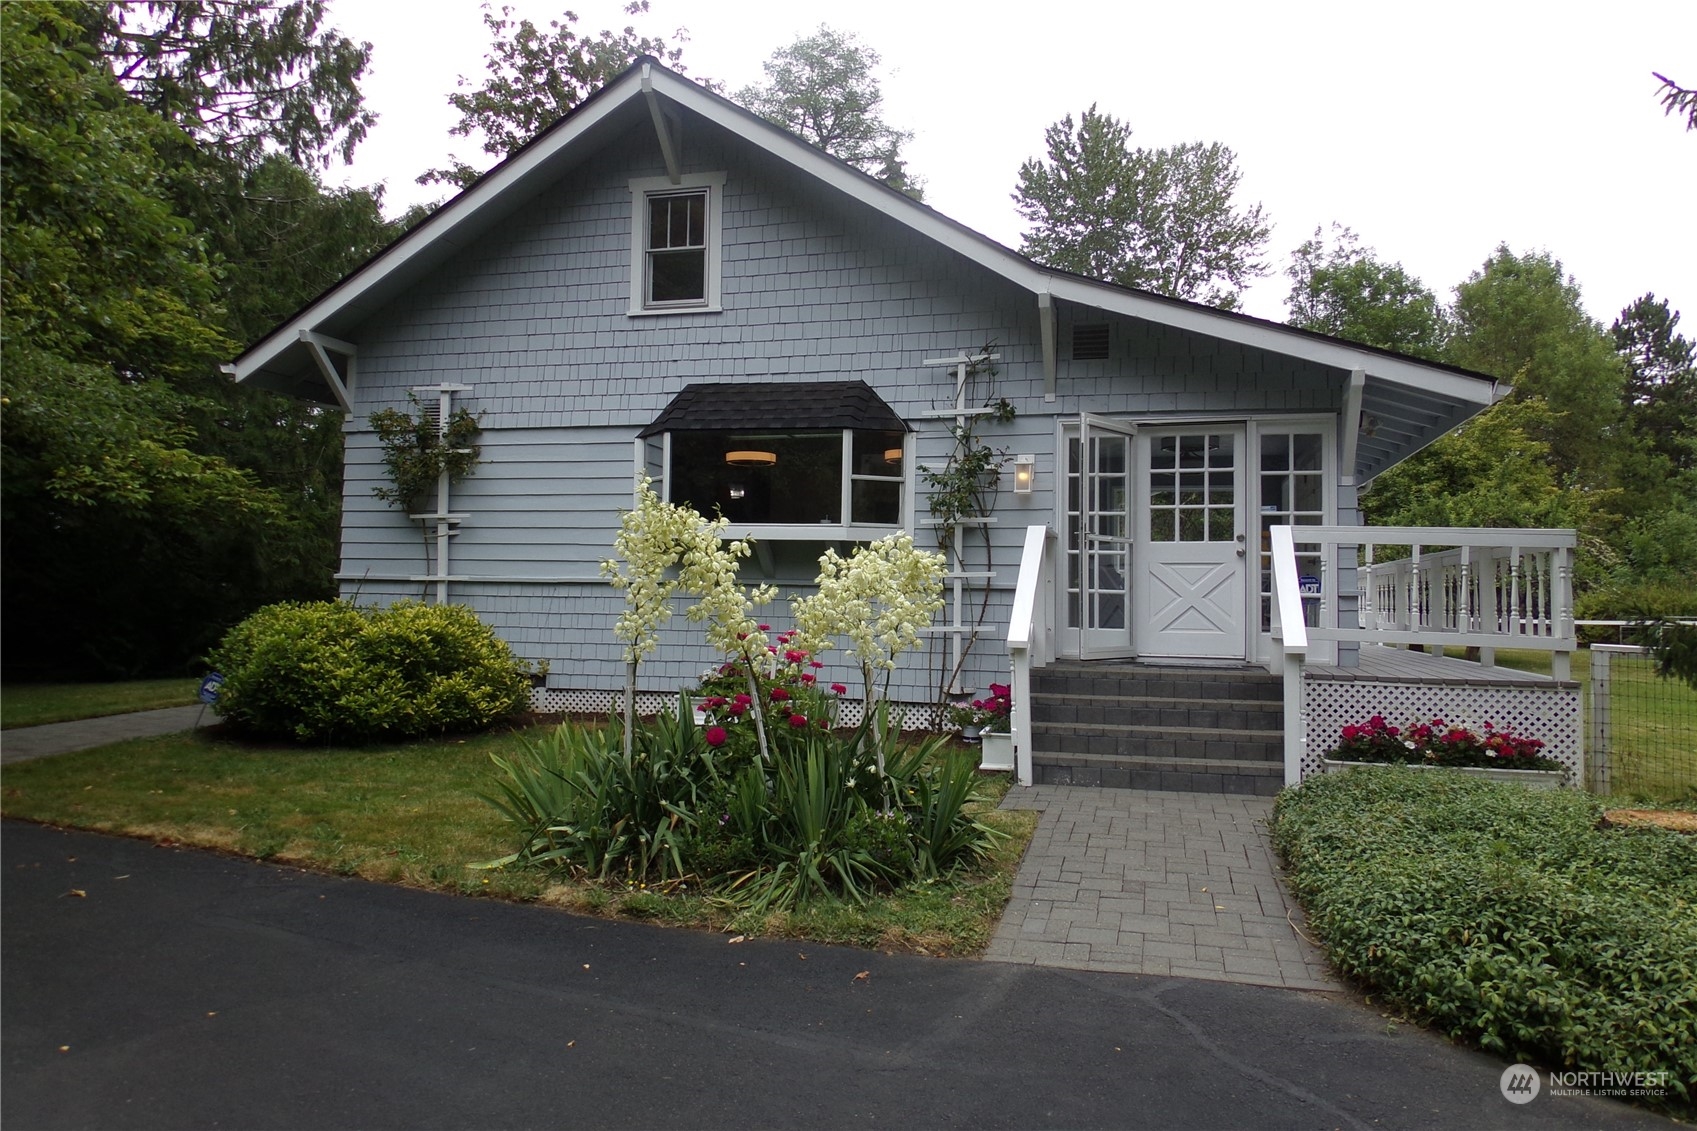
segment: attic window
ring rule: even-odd
[[[1108,323],[1100,324],[1074,325],[1072,332],[1072,360],[1080,361],[1091,360],[1106,360],[1109,356],[1109,346],[1110,340]]]
[[[722,189],[726,178],[722,173],[685,175],[675,182],[665,177],[632,179],[630,185],[632,195],[631,286],[630,315],[720,311]]]

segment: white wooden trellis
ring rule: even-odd
[[[965,621],[965,590],[970,581],[982,581],[987,587],[997,575],[994,570],[970,571],[965,568],[965,526],[991,526],[996,522],[992,516],[961,518],[955,523],[949,550],[953,560],[945,578],[950,588],[950,621],[929,631],[950,636],[950,658],[951,686],[946,690],[949,695],[961,694],[963,690],[959,685],[959,673],[968,643],[966,637],[976,632],[979,626]],[[954,366],[956,371],[954,408],[926,412],[920,415],[927,419],[952,419],[956,431],[965,427],[970,419],[995,412],[993,407],[968,408],[966,404],[966,387],[972,366],[1000,360],[1001,355],[995,352],[970,355],[962,353],[952,357],[923,359],[924,366]],[[940,519],[927,519],[922,525],[934,527],[941,525]]]
[[[423,524],[435,522],[435,572],[414,579],[435,584],[437,605],[447,604],[449,581],[465,579],[451,575],[449,568],[449,547],[451,538],[459,532],[459,525],[469,514],[451,512],[451,477],[445,469],[438,478],[435,512],[413,514],[408,517]],[[412,391],[417,394],[437,394],[434,416],[439,442],[445,442],[452,413],[452,402],[455,394],[470,392],[470,386],[443,383],[438,385],[415,387]]]

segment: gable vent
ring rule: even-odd
[[[1103,360],[1109,358],[1109,325],[1105,324],[1075,325],[1072,330],[1072,360]]]

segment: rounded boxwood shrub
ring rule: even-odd
[[[232,725],[249,734],[308,742],[357,742],[479,730],[521,711],[528,702],[530,668],[466,606],[400,602],[387,608],[360,608],[346,601],[278,604],[262,608],[229,631],[208,661],[226,677],[215,709]]]

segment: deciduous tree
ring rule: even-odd
[[[1364,246],[1349,228],[1334,224],[1329,248],[1321,228],[1296,249],[1286,273],[1292,283],[1287,302],[1290,325],[1430,360],[1441,359],[1451,330],[1448,314],[1431,290],[1399,264],[1388,264],[1378,258],[1373,248]]]
[[[1234,202],[1241,177],[1233,150],[1218,143],[1191,142],[1157,150],[1130,146],[1131,127],[1090,106],[1076,125],[1070,115],[1045,130],[1046,156],[1025,161],[1014,196],[1020,214],[1031,224],[1021,250],[1044,264],[1128,286],[1230,309],[1235,308],[1246,284],[1270,270],[1261,258],[1272,228],[1259,204],[1240,207]]]
[[[682,28],[671,39],[639,34],[633,24],[617,32],[605,30],[594,36],[580,35],[573,29],[578,17],[569,10],[543,30],[527,19],[516,18],[505,4],[496,14],[485,1],[482,16],[492,40],[486,63],[487,78],[475,89],[464,75],[458,78],[459,90],[447,97],[462,118],[449,132],[461,137],[481,136],[483,152],[499,160],[525,144],[645,54],[683,72],[682,51],[688,35]],[[464,189],[484,171],[466,161],[453,157],[451,166],[427,171],[418,178],[420,184],[445,183]],[[635,0],[624,9],[632,17],[648,13],[648,0]]]
[[[740,104],[840,159],[918,199],[923,199],[922,184],[908,174],[901,150],[914,134],[891,127],[882,117],[882,89],[876,73],[881,56],[851,33],[842,33],[822,24],[818,30],[777,51],[763,66],[767,81],[745,87],[735,97]]]

